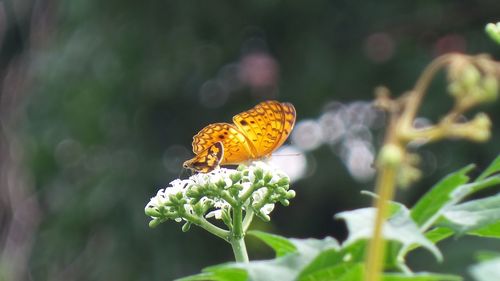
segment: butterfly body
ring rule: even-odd
[[[202,172],[213,170],[214,167],[207,168],[208,163],[204,163],[203,159],[197,156],[208,154],[206,151],[216,143],[220,142],[223,148],[221,158],[218,164],[223,165],[239,164],[268,157],[285,142],[292,130],[296,119],[296,111],[292,104],[288,103],[282,103],[275,101],[266,101],[260,103],[253,108],[236,115],[233,118],[233,124],[227,123],[216,123],[208,125],[193,137],[193,151],[196,155],[194,158],[185,162],[185,166],[191,169]],[[216,152],[215,156],[220,156]]]

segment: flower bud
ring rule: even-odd
[[[272,180],[273,176],[271,173],[266,173],[264,176],[264,182],[267,183],[268,183]]]
[[[470,123],[469,135],[470,139],[474,140],[475,141],[481,142],[485,141],[489,139],[491,135],[491,122],[489,118],[486,114],[482,113],[478,113]]]
[[[490,36],[490,38],[494,40],[497,44],[500,44],[500,23],[499,21],[496,25],[492,23],[488,23],[485,28],[486,33]]]
[[[231,182],[232,180],[233,185],[240,181],[242,178],[242,177],[241,173],[233,173],[235,174],[231,174],[230,176]]]
[[[161,215],[161,213],[155,208],[150,207],[146,207],[145,209],[145,213],[147,216],[156,217]]]
[[[223,189],[227,186],[225,181],[221,179],[221,180],[218,181],[214,184],[218,187],[216,188]]]
[[[403,161],[404,153],[403,149],[400,147],[396,145],[392,144],[387,144],[382,147],[382,148],[378,157],[378,163],[381,165],[397,166],[398,165]]]
[[[281,200],[280,199],[280,203],[284,206],[289,206],[290,203],[289,200],[285,199]]]
[[[192,224],[193,223],[187,222],[182,226],[182,231],[185,232],[189,231],[190,228]]]
[[[259,180],[263,178],[263,174],[264,174],[262,169],[259,167],[260,168],[256,168],[254,171],[255,181]]]
[[[290,179],[286,176],[287,177],[283,177],[278,180],[277,185],[280,186],[284,186],[289,185],[290,181]]]
[[[149,222],[149,226],[150,228],[154,228],[158,226],[160,224],[161,224],[162,221],[158,219],[154,219]]]
[[[483,80],[483,82],[484,98],[486,102],[490,102],[496,100],[496,99],[498,95],[498,82],[497,78],[492,75],[487,75]]]
[[[296,196],[296,192],[293,190],[288,190],[286,195],[287,199],[290,199],[295,197]]]
[[[466,88],[472,87],[478,84],[479,81],[481,77],[481,75],[477,68],[471,64],[468,64],[463,71],[461,76],[462,82]]]
[[[448,91],[451,95],[455,97],[459,97],[460,95],[464,93],[464,90],[463,90],[461,85],[456,81],[452,81],[454,82],[450,82],[450,83],[447,87]]]
[[[257,216],[263,220],[263,221],[268,222],[270,221],[270,216],[260,211],[259,210],[256,214]]]

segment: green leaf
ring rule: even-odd
[[[244,281],[248,280],[248,274],[242,269],[226,267],[225,265],[219,265],[217,266],[209,267],[203,270],[204,272],[194,275],[178,279],[175,281]]]
[[[470,268],[470,272],[474,279],[478,281],[493,281],[500,280],[500,258],[496,258],[496,259],[489,260],[475,265]]]
[[[385,281],[459,281],[463,279],[460,276],[443,274],[429,273],[417,273],[410,275],[406,275],[398,273],[389,273],[384,275],[382,280]]]
[[[314,276],[323,274],[322,271],[326,271],[331,270],[330,268],[341,263],[345,253],[340,253],[338,250],[332,249],[321,252],[299,275],[299,280],[309,280],[310,276]],[[342,268],[332,270],[336,272]]]
[[[297,251],[288,255],[271,260],[263,261],[255,261],[244,264],[240,263],[235,265],[240,268],[245,269],[249,275],[249,280],[255,281],[280,280],[296,280],[301,270],[315,258],[320,252],[328,250],[339,250],[339,243],[334,239],[330,237],[327,237],[321,240],[315,239],[289,239],[297,249]]]
[[[470,178],[465,174],[473,169],[474,165],[469,165],[449,175],[432,187],[414,206],[411,211],[411,217],[420,227],[433,218],[439,211],[442,208],[453,199],[452,192],[460,186],[468,182]]]
[[[426,238],[430,240],[431,242],[435,244],[440,241],[453,235],[454,233],[455,232],[451,229],[446,227],[436,227],[429,231],[428,231],[424,234]],[[415,249],[420,247],[420,245],[412,245],[406,252],[405,254]]]
[[[472,183],[466,184],[469,179],[465,174],[473,168],[472,164],[446,177],[437,184],[418,201],[416,205],[412,208],[411,213],[412,217],[422,229],[426,229],[432,226],[439,218],[442,212],[451,206],[455,205],[466,197],[474,193],[489,187],[497,185],[500,183],[500,175],[491,177],[490,175],[498,171],[497,163],[495,159],[494,163],[487,168],[488,172],[484,174],[485,176]]]
[[[481,237],[496,238],[500,238],[500,222],[497,222],[486,226],[479,229],[468,232],[468,234]]]
[[[488,168],[486,168],[483,172],[476,180],[477,181],[487,178],[487,177],[496,173],[500,172],[500,155],[498,155],[493,161]]]
[[[459,234],[462,234],[469,231],[480,229],[489,225],[497,223],[500,221],[500,194],[494,196],[470,201],[447,208],[443,213],[441,222],[446,226],[451,228]]]
[[[275,251],[276,257],[280,257],[290,253],[296,252],[297,249],[294,244],[284,237],[260,231],[250,231],[247,233],[258,238],[265,243]]]
[[[329,236],[321,240],[315,239],[287,239],[283,237],[272,235],[266,233],[253,231],[253,235],[257,234],[261,238],[275,247],[286,249],[291,249],[290,244],[297,250],[271,260],[253,261],[246,263],[230,263],[209,267],[204,269],[202,274],[191,276],[180,280],[185,281],[204,280],[227,281],[232,280],[237,281],[252,280],[250,281],[287,280],[297,280],[299,274],[320,252],[333,250],[338,251],[340,247],[337,241]]]
[[[384,231],[383,235],[386,240],[396,241],[402,244],[402,251],[403,253],[414,245],[420,245],[433,253],[438,260],[442,260],[442,255],[436,246],[423,235],[418,227],[413,220],[412,220],[408,209],[402,205],[401,206],[400,211],[395,214],[386,221],[383,227]],[[370,239],[373,234],[373,224],[376,212],[375,208],[364,208],[346,212],[342,212],[336,215],[337,218],[341,218],[345,220],[349,232],[349,236],[343,245],[348,245],[359,240]]]
[[[340,278],[339,277],[338,281],[358,281],[363,279],[364,275],[364,264],[359,264],[355,265],[347,272]]]
[[[498,258],[500,258],[500,253],[491,251],[480,251],[475,254],[475,258],[476,260],[481,262],[490,260]]]
[[[355,281],[357,280],[361,280],[363,275],[363,263],[354,264],[343,263],[339,264],[329,264],[331,265],[313,273],[306,274],[302,274],[298,279],[300,281],[344,281],[351,280]]]
[[[308,280],[311,278],[320,278],[317,276],[340,276],[339,272],[344,268],[346,273],[353,264],[364,262],[365,251],[366,245],[366,241],[358,241],[339,250],[337,249],[331,249],[323,251],[312,260],[312,262],[305,267],[301,272],[299,276],[299,280]],[[336,267],[340,265],[345,267]]]
[[[435,244],[440,241],[453,235],[454,233],[454,231],[452,229],[444,227],[437,227],[425,233],[425,236],[431,241]]]
[[[306,239],[302,239],[290,238],[289,241],[291,241],[297,249],[298,253],[303,256],[311,257],[311,260],[316,256],[322,251],[332,249],[339,250],[340,246],[338,242],[334,238],[330,237],[326,237],[322,239],[314,239],[310,238]]]

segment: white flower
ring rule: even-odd
[[[200,185],[211,184],[209,183],[215,184],[222,181],[224,182],[226,187],[232,186],[232,182],[230,178],[231,174],[240,173],[237,171],[232,169],[220,168],[221,169],[216,169],[208,173],[199,173],[192,176],[189,178],[195,183]]]
[[[259,210],[263,213],[267,215],[268,215],[274,210],[275,204],[267,204],[265,205]]]
[[[151,198],[145,209],[145,213],[154,220],[149,224],[155,225],[168,219],[180,222],[194,216],[202,216],[209,218],[222,219],[225,212],[238,204],[243,204],[243,208],[257,208],[260,214],[267,215],[271,213],[274,208],[275,203],[283,199],[287,200],[294,196],[283,195],[283,188],[288,191],[288,176],[283,172],[261,161],[255,161],[248,167],[242,166],[239,170],[220,168],[207,173],[198,173],[184,180],[179,179],[172,181],[168,187],[159,190],[155,197]],[[243,198],[249,201],[242,203]],[[281,195],[286,197],[279,199]],[[248,194],[251,189],[252,194]],[[278,186],[274,185],[279,182]]]
[[[184,194],[187,187],[193,183],[190,179],[184,180],[176,179],[170,183],[169,187],[161,189],[157,192],[156,196],[151,198],[149,202],[145,208],[148,209],[154,209],[158,210],[162,206],[169,203],[170,199],[170,195],[175,195],[180,193]]]
[[[254,201],[254,204],[261,202],[264,199],[267,192],[267,187],[263,187],[253,192],[252,196]]]
[[[224,208],[229,208],[230,206],[227,202],[220,200],[215,200],[214,202],[214,206],[215,210],[211,211],[204,216],[207,218],[215,217],[215,219],[222,219],[222,213]]]
[[[250,182],[254,182],[255,180],[255,173],[259,170],[263,172],[263,176],[266,177],[266,175],[271,175],[272,177],[269,183],[269,184],[273,184],[278,182],[280,179],[285,178],[289,179],[288,175],[287,175],[281,170],[262,161],[255,161],[247,168],[249,169],[249,173],[248,178]]]

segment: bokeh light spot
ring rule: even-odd
[[[364,46],[364,51],[367,58],[374,62],[379,63],[384,62],[388,60],[393,57],[395,47],[393,38],[387,33],[379,32],[381,33],[375,33],[368,36],[365,41]]]
[[[435,43],[434,50],[434,54],[437,56],[447,53],[453,52],[457,52],[464,53],[466,50],[466,41],[463,36],[455,34],[450,34],[437,39],[439,40]]]
[[[290,178],[291,182],[297,181],[305,176],[307,171],[308,163],[307,159],[303,152],[297,148],[293,146],[289,145],[285,145],[273,153],[272,157],[268,161],[270,165],[274,166],[284,171]]]
[[[318,148],[322,144],[323,136],[323,132],[322,128],[318,122],[314,120],[310,119],[308,120],[304,120],[297,123],[291,137],[292,143],[301,149],[305,151],[312,150]]]
[[[200,101],[202,105],[208,108],[217,108],[225,104],[229,95],[228,91],[216,80],[209,80],[204,83],[199,91],[199,95]]]

